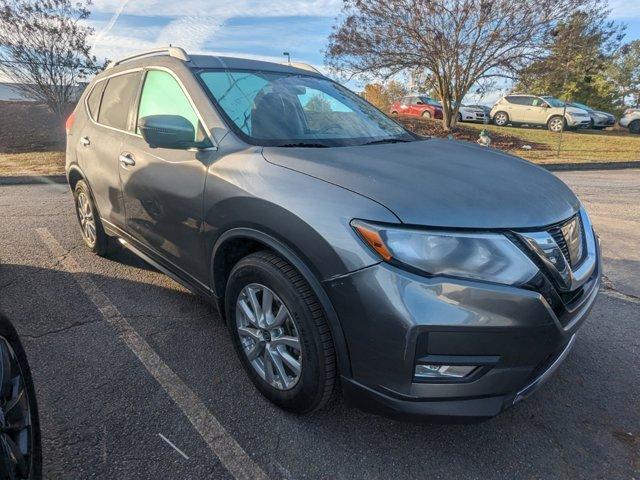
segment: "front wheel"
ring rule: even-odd
[[[565,127],[565,121],[563,117],[559,116],[555,116],[550,118],[547,124],[547,126],[548,130],[553,131],[551,132],[557,133],[561,132]]]
[[[640,120],[633,120],[629,125],[629,131],[632,133],[636,134],[640,134]]]
[[[322,408],[333,396],[336,379],[336,357],[330,331],[322,309],[315,295],[307,283],[294,267],[277,255],[264,251],[252,254],[239,261],[234,267],[228,279],[225,297],[226,316],[233,340],[244,367],[257,389],[268,399],[283,409],[298,413],[306,413]]]
[[[426,110],[422,113],[422,117],[426,119],[431,119],[432,117],[431,112],[427,110]]]

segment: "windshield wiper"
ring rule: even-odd
[[[277,147],[290,147],[288,148],[297,147],[318,148],[328,148],[329,146],[325,144],[321,143],[310,143],[301,142],[297,143],[279,144],[278,143]]]
[[[390,138],[392,139],[384,139],[367,142],[361,145],[385,144],[383,143],[405,143],[413,141],[411,140],[395,138]]]

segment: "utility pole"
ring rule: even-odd
[[[287,57],[287,63],[290,64],[291,62],[290,57],[290,53],[288,52],[283,52],[283,55]]]

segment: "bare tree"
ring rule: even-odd
[[[578,10],[606,14],[606,0],[345,0],[342,14],[329,39],[329,44],[325,54],[327,63],[336,70],[358,76],[374,75],[388,77],[404,70],[423,70],[433,86],[443,105],[443,123],[446,130],[455,125],[460,103],[475,83],[484,78],[513,77],[527,63],[543,56],[556,24]]]
[[[90,47],[87,41],[93,30],[82,22],[89,16],[90,0],[77,1],[69,0],[0,0],[0,72],[16,85],[12,87],[29,98],[46,104],[62,121],[71,109],[70,104],[76,99],[79,83],[85,80],[87,76],[101,69],[95,57],[90,54]]]

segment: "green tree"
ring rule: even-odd
[[[553,32],[552,41],[549,47],[548,55],[524,68],[518,76],[516,90],[528,93],[552,95],[562,99],[579,101],[595,108],[610,110],[614,108],[617,95],[616,88],[607,75],[617,49],[624,35],[623,28],[611,21],[607,21],[599,12],[575,12],[567,21],[559,24]]]
[[[619,97],[621,106],[626,105],[640,107],[640,40],[634,40],[621,48],[614,60],[610,70],[610,75]]]
[[[90,0],[0,0],[0,71],[15,84],[14,89],[37,101],[45,103],[62,121],[71,109],[70,103],[77,98],[79,83],[102,68],[90,51],[90,46],[87,41],[93,30],[84,23],[89,15]]]

